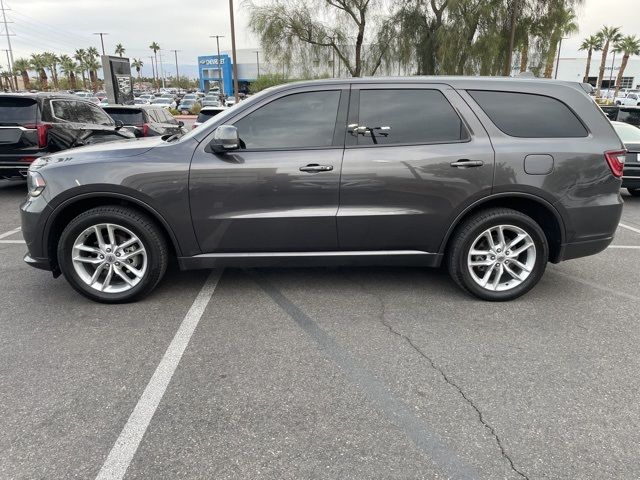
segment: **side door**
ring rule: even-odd
[[[214,154],[207,147],[213,136],[213,132],[197,147],[192,160],[189,183],[192,221],[203,253],[234,252],[337,251],[336,215],[338,208],[339,179],[343,152],[349,91],[347,86],[326,85],[280,91],[225,121],[238,129],[241,148],[224,154]]]
[[[338,213],[339,246],[343,250],[417,250],[436,253],[454,216],[467,205],[491,192],[494,166],[494,152],[487,134],[480,122],[455,90],[444,84],[402,84],[353,84],[340,189],[340,207]]]

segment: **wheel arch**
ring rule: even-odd
[[[97,192],[89,194],[81,194],[68,199],[63,202],[54,209],[48,219],[43,232],[43,245],[46,245],[48,257],[50,261],[53,272],[57,274],[59,270],[56,253],[58,241],[65,226],[74,218],[81,213],[95,207],[109,205],[117,205],[132,208],[149,216],[156,224],[165,238],[171,254],[177,257],[182,255],[180,245],[175,234],[166,219],[155,209],[146,202],[131,196],[115,192]]]
[[[445,254],[449,247],[452,235],[461,223],[470,216],[482,210],[497,207],[509,208],[520,212],[530,217],[539,224],[546,236],[549,246],[549,260],[554,263],[559,261],[566,235],[565,224],[558,210],[550,203],[544,199],[532,194],[511,192],[492,195],[484,198],[470,205],[457,215],[451,224],[441,244],[439,254]]]

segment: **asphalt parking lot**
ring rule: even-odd
[[[623,220],[613,247],[595,256],[550,266],[540,284],[526,297],[504,305],[477,301],[461,293],[442,271],[404,268],[319,268],[170,272],[154,295],[136,304],[108,306],[92,303],[75,293],[65,281],[23,264],[18,208],[25,194],[22,183],[0,183],[0,478],[119,478],[126,471],[125,478],[299,479],[428,478],[640,478],[639,322],[640,198],[625,197]]]

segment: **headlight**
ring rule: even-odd
[[[33,170],[29,170],[27,176],[28,193],[32,197],[36,197],[40,195],[46,186],[46,182],[41,174]]]

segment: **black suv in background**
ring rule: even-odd
[[[137,137],[161,136],[166,135],[181,135],[187,132],[184,128],[184,123],[175,119],[165,108],[152,106],[139,105],[135,106],[115,105],[102,107],[114,121],[121,121],[125,127],[129,130]]]
[[[131,133],[120,129],[122,125],[115,122],[99,107],[91,102],[70,95],[38,93],[39,94],[0,94],[0,178],[25,177],[30,163],[41,156],[79,146],[134,137]]]

